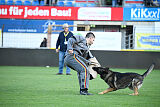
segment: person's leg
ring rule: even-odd
[[[67,66],[66,67],[66,74],[70,74],[68,75],[72,74],[70,73],[71,69]]]
[[[89,86],[89,79],[90,77],[88,69],[84,62],[77,57],[73,56],[66,56],[65,60],[65,64],[72,68],[73,69],[77,71],[77,73],[79,81],[80,89],[80,93],[83,89],[84,93],[80,95],[90,95],[87,90],[88,90]]]
[[[63,70],[64,62],[64,53],[61,51],[59,51],[59,74],[63,74]]]
[[[112,7],[116,7],[117,5],[117,0],[112,0]]]
[[[81,73],[77,72],[78,82],[79,80],[79,87],[81,84],[81,80],[80,82],[81,79],[80,74]],[[80,89],[81,89],[81,88],[80,87]]]
[[[59,73],[63,73],[64,62],[65,52],[60,51],[61,56],[60,54],[61,58],[62,59],[58,59],[61,61],[61,65],[60,63],[61,67],[60,70],[61,68],[61,72]],[[68,75],[72,75],[70,73],[70,69],[67,65],[66,68],[66,74]],[[63,66],[62,67],[62,65],[63,65]]]
[[[74,57],[74,58],[78,63],[77,64],[77,68],[74,69],[77,69],[78,73],[77,73],[79,81],[80,87],[80,94],[83,95],[93,95],[89,93],[88,94],[89,82],[90,76],[88,68],[84,62],[77,57]],[[81,66],[78,66],[79,65]]]

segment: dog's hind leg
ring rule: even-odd
[[[108,88],[108,89],[103,91],[97,94],[101,94],[101,95],[112,91],[116,89],[113,88]]]

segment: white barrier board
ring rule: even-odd
[[[4,40],[4,47],[8,47],[21,48],[39,48],[42,41],[44,37],[47,37],[47,34],[40,34],[32,33],[34,34],[22,33],[5,33]],[[121,50],[121,32],[92,32],[95,34],[96,38],[93,45],[89,48],[92,50]],[[52,34],[51,39],[51,48],[56,48],[56,44],[58,36],[58,34]],[[75,34],[78,33],[85,37],[86,33],[89,33],[87,32],[80,31],[76,32],[72,32]]]

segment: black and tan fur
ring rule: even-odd
[[[127,88],[127,87],[135,92],[134,93],[129,95],[136,95],[140,94],[138,92],[138,90],[142,85],[144,78],[153,70],[154,66],[154,64],[152,64],[146,72],[142,75],[141,75],[137,73],[123,73],[111,71],[109,68],[97,67],[93,67],[93,71],[94,70],[100,75],[101,79],[103,79],[109,86],[109,88],[99,93],[100,94],[104,94],[109,92],[114,91],[121,89]]]

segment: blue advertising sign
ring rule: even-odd
[[[160,46],[160,36],[158,35],[150,35],[148,36],[143,36],[138,40],[143,44],[155,46]]]
[[[0,27],[1,29],[3,24],[4,26],[4,30],[2,31],[7,32],[22,33],[47,33],[48,29],[48,25],[63,25],[65,23],[67,23],[69,25],[73,25],[73,21],[69,21],[55,20],[57,21],[53,20],[23,20],[15,19],[17,20],[13,19],[0,19],[0,25],[1,25]],[[53,26],[52,29],[53,30],[56,32],[52,32],[55,33],[60,33],[58,32],[55,31],[61,31],[63,30],[62,27],[62,26]],[[73,31],[73,27],[69,27],[70,31]]]
[[[124,8],[123,15],[123,20],[126,21],[160,21],[160,8],[139,8],[133,7],[135,8]]]

